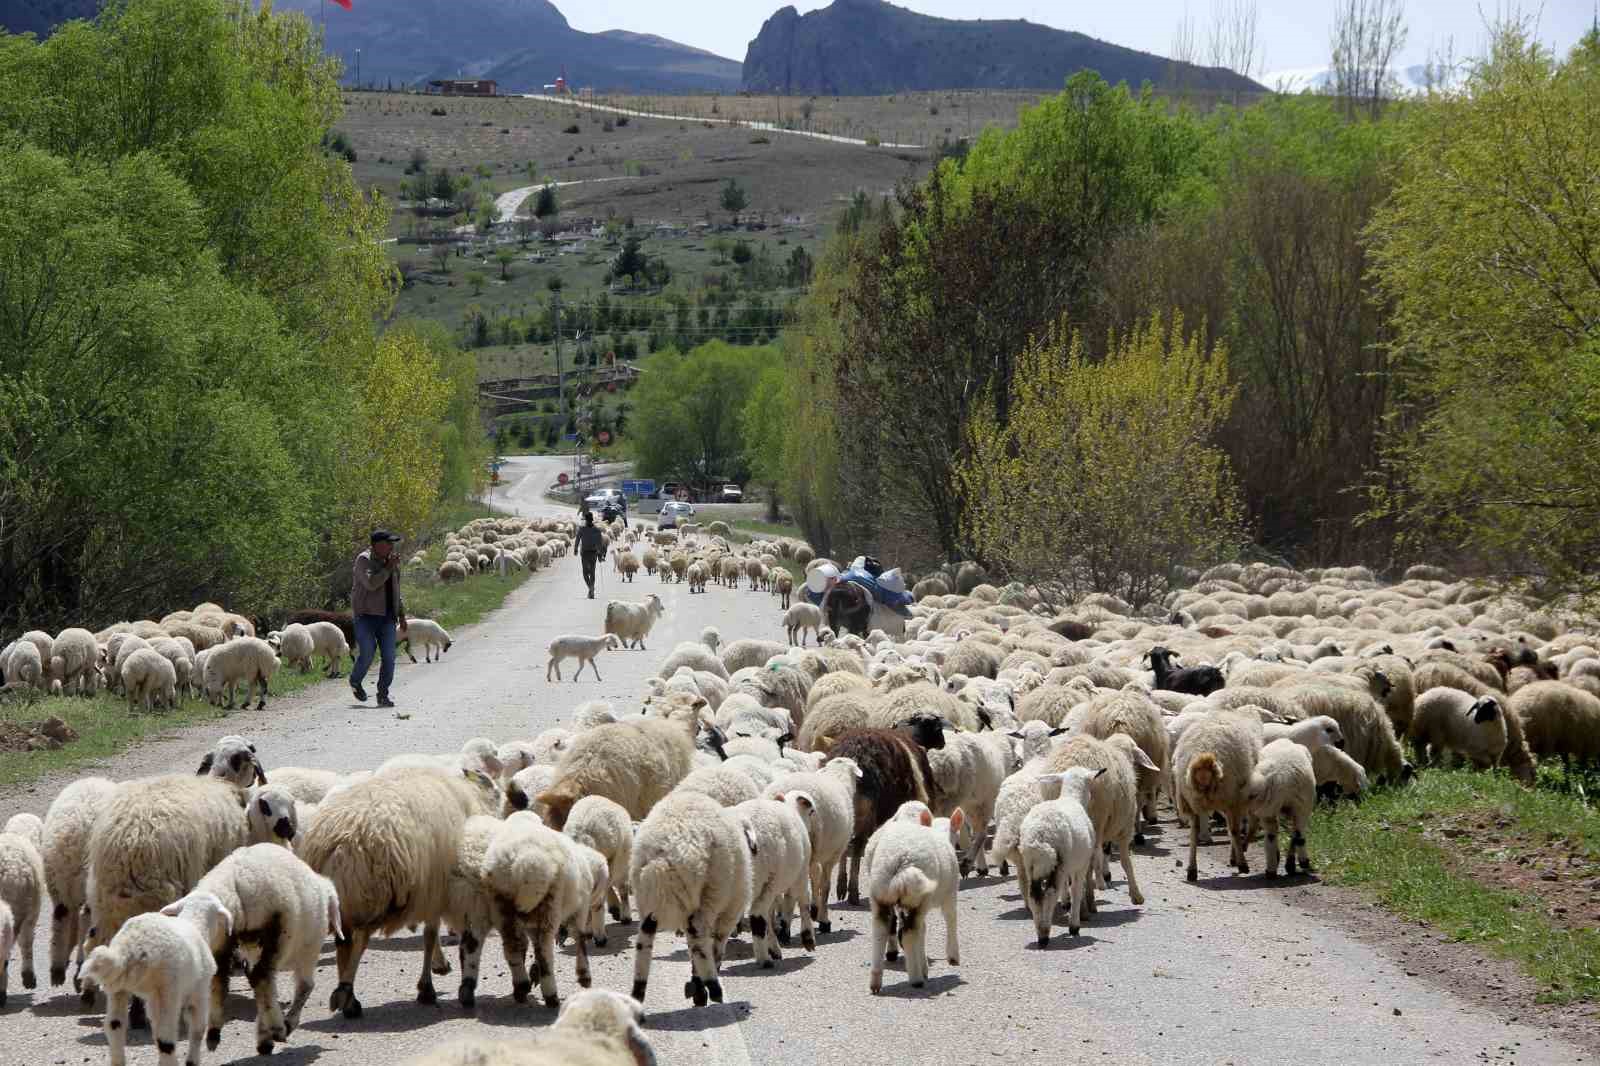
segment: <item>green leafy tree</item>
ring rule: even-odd
[[[1113,593],[1138,606],[1160,599],[1185,567],[1203,567],[1234,558],[1245,539],[1242,512],[1224,453],[1212,441],[1234,398],[1223,350],[1206,351],[1175,316],[1168,325],[1158,315],[1117,341],[1105,360],[1094,360],[1063,323],[1022,352],[1011,380],[1007,422],[998,421],[995,404],[985,404],[968,425],[969,449],[956,470],[964,501],[963,524],[979,556],[1007,577],[1041,584],[1074,599],[1089,591]]]
[[[729,178],[722,187],[720,199],[722,208],[730,214],[734,225],[738,225],[738,216],[748,205],[748,194],[742,185],[734,178]]]
[[[474,269],[467,272],[466,279],[472,290],[473,295],[477,296],[481,294],[488,278],[483,271]]]
[[[619,279],[624,277],[641,278],[645,277],[647,262],[641,250],[641,242],[639,237],[630,235],[625,241],[621,250],[614,259],[612,265],[612,274]]]
[[[516,259],[516,254],[512,249],[501,247],[496,250],[495,257],[501,268],[501,281],[509,280],[509,266]]]
[[[788,392],[788,372],[785,366],[776,364],[763,370],[752,389],[741,416],[741,422],[746,462],[752,478],[767,488],[767,517],[769,521],[778,521],[779,492],[784,476],[784,455],[785,427],[792,404]]]
[[[1487,59],[1472,69],[1462,93],[1436,95],[1412,110],[1405,124],[1410,144],[1392,197],[1372,223],[1377,277],[1394,302],[1403,423],[1391,440],[1389,464],[1396,481],[1379,489],[1378,508],[1410,522],[1412,551],[1447,544],[1501,572],[1596,592],[1590,576],[1600,540],[1600,248],[1600,212],[1592,195],[1593,175],[1600,171],[1600,60],[1592,37],[1563,62],[1537,43],[1522,25],[1502,28]]]
[[[741,418],[763,369],[776,364],[778,354],[770,348],[742,348],[714,341],[683,354],[671,350],[648,357],[642,365],[643,373],[631,396],[635,412],[629,423],[635,462],[642,475],[706,486],[716,479],[744,481],[748,475]]]

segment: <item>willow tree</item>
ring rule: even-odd
[[[1234,399],[1224,350],[1205,348],[1175,314],[1168,323],[1157,315],[1113,341],[1103,361],[1089,358],[1082,337],[1062,322],[1022,350],[1010,379],[1007,420],[1001,422],[991,401],[968,424],[968,449],[956,473],[965,501],[962,526],[982,559],[1008,578],[1038,583],[1059,595],[1076,596],[1089,591],[1110,592],[1139,605],[1161,597],[1185,567],[1201,567],[1236,556],[1245,539],[1241,507],[1225,454],[1212,442]]]

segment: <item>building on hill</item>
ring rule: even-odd
[[[492,79],[436,79],[428,82],[428,88],[431,93],[450,95],[497,96],[497,82]]]

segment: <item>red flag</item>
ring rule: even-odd
[[[337,5],[348,11],[353,9],[352,0],[333,0]]]

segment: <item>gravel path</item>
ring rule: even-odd
[[[1590,1052],[1529,1024],[1513,1022],[1408,973],[1382,942],[1348,934],[1304,898],[1334,892],[1225,876],[1219,847],[1207,849],[1199,886],[1184,883],[1178,829],[1169,822],[1137,856],[1147,904],[1131,908],[1119,880],[1083,937],[1040,952],[1013,881],[969,881],[960,894],[961,967],[935,957],[927,991],[905,988],[902,966],[890,966],[881,998],[866,993],[868,920],[863,910],[842,907],[816,955],[791,948],[776,971],[756,970],[746,945],[732,947],[724,974],[729,1003],[695,1011],[678,995],[689,969],[681,941],[663,934],[652,976],[647,1025],[663,1065],[772,1063],[860,1065],[863,1060],[945,1066],[1029,1057],[1032,1062],[1201,1063],[1362,1063],[1494,1061],[1567,1064],[1591,1060]],[[777,634],[777,604],[765,594],[717,589],[698,597],[642,577],[628,590],[607,570],[597,602],[584,599],[575,561],[569,559],[529,580],[485,624],[455,633],[456,645],[440,665],[400,665],[394,693],[407,720],[354,703],[341,680],[230,718],[226,728],[253,738],[267,763],[349,769],[373,766],[396,752],[453,750],[471,736],[532,736],[587,698],[632,699],[669,647],[713,623],[728,637]],[[376,941],[357,978],[366,1017],[351,1023],[324,1010],[334,984],[331,945],[304,1025],[276,1055],[278,1062],[360,1066],[399,1062],[446,1038],[488,1027],[509,1039],[552,1020],[551,1010],[514,1004],[497,940],[486,948],[477,1013],[467,1018],[455,1003],[455,975],[439,979],[440,1007],[415,1005],[419,937]],[[47,989],[22,992],[14,965],[0,1065],[104,1062],[99,1015],[80,1011],[75,997]],[[645,652],[609,652],[599,660],[604,682],[545,683],[543,647],[556,634],[598,631],[604,597],[661,595],[667,610]],[[181,730],[143,745],[101,770],[118,778],[193,768],[219,728]],[[498,502],[528,514],[558,512],[539,496],[561,460],[520,459],[503,471],[509,486]],[[222,1046],[207,1064],[253,1058],[252,1006],[236,980]],[[610,944],[594,960],[595,984],[624,991],[631,985],[631,935],[613,925]],[[0,791],[0,812],[42,811],[65,780],[47,780],[24,790]],[[564,996],[575,990],[570,954],[562,953],[557,979]],[[140,1033],[129,1061],[153,1064],[156,1051]],[[40,927],[41,977],[49,932]]]

